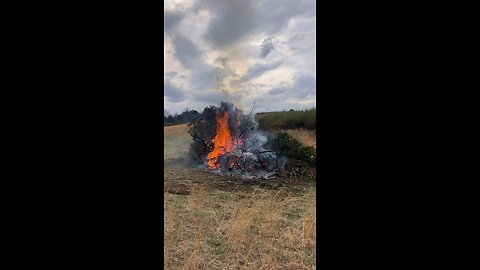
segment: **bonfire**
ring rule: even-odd
[[[189,124],[189,132],[193,139],[190,149],[190,157],[198,164],[202,166],[208,171],[224,175],[230,175],[239,176],[245,179],[269,179],[275,177],[276,173],[285,165],[285,158],[279,156],[279,154],[272,150],[269,144],[272,141],[273,135],[258,129],[258,124],[252,116],[252,111],[247,115],[233,105],[232,103],[222,102],[219,107],[212,106],[205,108],[202,119]]]

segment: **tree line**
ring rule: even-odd
[[[164,126],[183,124],[191,122],[201,118],[202,114],[195,110],[191,110],[187,108],[180,114],[174,113],[176,114],[171,115],[168,111],[164,110]]]
[[[256,117],[259,123],[260,129],[271,131],[273,130],[302,128],[316,130],[316,108],[312,108],[310,109],[297,111],[293,110],[278,112],[257,113]],[[164,110],[164,126],[176,125],[181,124],[189,123],[193,121],[201,119],[206,114],[208,119],[209,114],[215,113],[214,107],[207,107],[202,113],[187,108],[180,114],[176,113],[172,115],[166,110]]]

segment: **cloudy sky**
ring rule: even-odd
[[[186,108],[202,111],[207,105],[218,105],[221,101],[228,100],[249,112],[255,102],[255,111],[270,111],[311,108],[316,106],[316,0],[164,0],[164,107],[171,113],[180,113]]]

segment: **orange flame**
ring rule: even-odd
[[[213,140],[214,146],[213,150],[208,154],[207,160],[207,164],[209,169],[218,169],[219,165],[218,163],[218,159],[222,154],[228,153],[235,150],[237,145],[234,137],[232,137],[229,127],[229,114],[227,110],[223,114],[217,113],[216,118],[216,122],[217,126],[216,131],[216,135]],[[237,120],[238,126],[240,123],[239,114]]]

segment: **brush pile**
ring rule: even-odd
[[[280,157],[279,153],[273,150],[271,145],[274,138],[272,134],[258,130],[258,125],[251,113],[247,116],[239,109],[235,107],[232,103],[222,102],[219,107],[211,106],[204,109],[202,118],[189,124],[188,131],[193,139],[190,149],[189,156],[195,163],[203,166],[208,170],[219,174],[239,176],[245,179],[270,179],[274,177],[280,169],[284,167],[286,160],[284,157]]]

